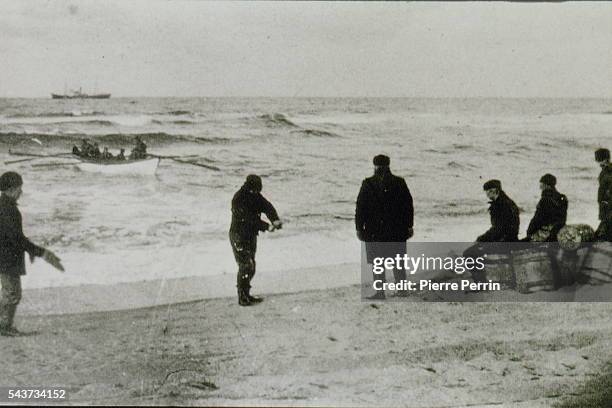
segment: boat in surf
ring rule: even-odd
[[[80,171],[95,173],[110,175],[154,175],[161,159],[160,157],[149,157],[145,159],[129,160],[111,160],[103,161],[101,160],[87,159],[74,155],[74,156],[78,161],[75,165]]]
[[[69,93],[65,93],[61,94],[51,93],[52,99],[106,99],[110,98],[111,94],[109,93],[101,93],[89,94],[82,92],[81,88],[78,89]]]

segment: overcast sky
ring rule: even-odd
[[[252,2],[156,1],[145,0],[51,1],[0,0],[0,96],[48,96],[51,91],[63,91],[64,86],[111,92],[116,96],[502,96],[510,97],[535,96],[567,97],[578,96],[612,97],[612,3],[470,3]]]

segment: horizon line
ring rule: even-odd
[[[251,96],[228,95],[222,96],[216,95],[195,95],[181,96],[177,95],[169,96],[134,95],[130,96],[122,95],[113,97],[111,92],[111,99],[122,99],[139,98],[137,99],[154,98],[208,98],[213,99],[230,98],[257,99],[255,98],[300,99],[362,99],[366,98],[373,99],[612,99],[612,95],[604,96],[399,96],[395,95],[383,96],[367,96],[363,95],[347,96],[299,96],[295,95],[275,96]],[[49,93],[49,96],[0,96],[0,99],[52,99]]]

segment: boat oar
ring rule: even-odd
[[[60,157],[68,155],[72,155],[72,153],[66,153],[68,152],[46,155],[33,153],[21,152],[11,151],[9,148],[9,153],[10,155],[21,156],[25,156],[30,158],[28,159],[21,159],[17,161],[14,161],[14,162],[30,160],[34,160],[40,158],[47,158]],[[7,164],[9,163],[8,161]]]
[[[187,164],[188,164],[201,167],[216,171],[220,171],[220,169],[218,167],[189,161],[185,161],[173,158],[172,160],[176,162]]]
[[[205,168],[216,171],[220,171],[220,169],[219,168],[215,166],[207,165],[190,161],[181,160],[180,158],[186,156],[166,156],[149,154],[148,156],[163,159],[167,159],[172,160],[179,163],[188,164]]]
[[[15,160],[5,161],[4,164],[11,164],[28,161],[39,159],[40,158],[34,157],[36,158],[28,158]]]
[[[173,155],[171,156],[163,155],[147,154],[147,156],[155,158],[166,159],[179,159],[191,157],[198,157],[198,155]]]

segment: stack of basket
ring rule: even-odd
[[[544,244],[527,249],[512,251],[511,255],[504,254],[489,255],[485,265],[486,273],[486,278],[500,283],[503,289],[515,289],[522,293],[531,293],[539,291],[548,291],[577,282],[581,283],[600,284],[612,282],[612,243],[606,242],[592,243],[594,232],[590,225],[566,225],[558,234],[559,248],[554,244]]]

